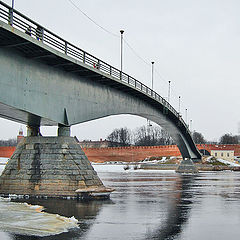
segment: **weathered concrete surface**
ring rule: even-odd
[[[45,137],[37,136],[35,137],[26,137],[20,142],[2,174],[0,178],[0,194],[5,195],[12,194],[16,194],[34,196],[64,197],[69,196],[74,197],[78,195],[74,191],[82,188],[103,186],[103,184],[97,175],[86,156],[79,145],[73,137]]]

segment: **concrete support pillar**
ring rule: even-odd
[[[176,170],[177,173],[198,173],[198,170],[196,166],[191,159],[183,159],[179,165]]]
[[[58,127],[58,136],[70,137],[70,126],[66,126],[59,124]]]
[[[38,136],[36,137],[25,137],[24,141],[20,142],[5,168],[0,177],[0,196],[9,196],[9,194],[13,194],[34,197],[41,197],[46,196],[60,198],[72,197],[75,198],[84,198],[86,194],[84,193],[92,193],[92,189],[107,190],[97,175],[87,157],[74,137],[46,137]]]
[[[41,136],[40,130],[40,126],[27,126],[27,136]]]

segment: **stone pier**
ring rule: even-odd
[[[196,166],[191,159],[183,159],[180,163],[176,170],[177,173],[198,173],[198,170]]]
[[[43,196],[54,197],[76,197],[77,195],[75,191],[78,189],[85,189],[91,187],[104,187],[96,172],[82,150],[75,138],[69,136],[68,129],[61,127],[59,137],[42,137],[36,129],[29,128],[29,136],[24,138],[18,145],[15,152],[14,152],[0,178],[0,194],[3,195],[15,194],[20,195],[28,195],[31,197]]]

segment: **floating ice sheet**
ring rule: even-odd
[[[78,221],[74,217],[70,218],[65,217],[55,214],[50,214],[42,211],[44,207],[36,205],[30,205],[26,203],[19,203],[11,202],[11,199],[0,198],[0,230],[17,234],[41,236],[41,237],[46,236],[54,235],[69,231],[70,229],[78,227]]]

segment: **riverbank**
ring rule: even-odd
[[[224,171],[228,170],[233,171],[240,171],[240,166],[226,166],[220,165],[216,166],[208,164],[196,164],[198,171]],[[176,170],[178,166],[178,164],[141,164],[139,167],[139,169],[148,170]]]

